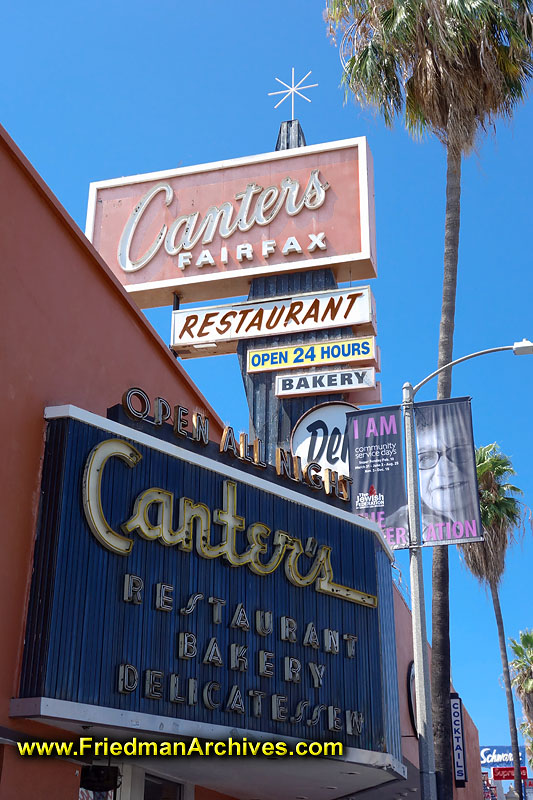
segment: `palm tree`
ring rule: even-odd
[[[526,747],[530,763],[533,767],[533,630],[520,631],[519,641],[510,638],[510,644],[515,657],[509,664],[512,678],[511,682],[522,704],[525,719],[521,726],[526,742]]]
[[[497,116],[510,117],[515,105],[524,98],[526,81],[532,76],[533,0],[369,0],[327,0],[326,15],[332,25],[340,26],[343,33],[343,50],[346,54],[344,83],[360,103],[377,107],[388,126],[402,113],[407,130],[416,135],[428,130],[435,134],[446,148],[447,166],[443,288],[439,340],[438,367],[452,362],[460,217],[461,170],[462,155],[472,151],[477,133],[493,123]],[[433,553],[433,597],[432,688],[437,788],[440,800],[452,800],[450,701],[449,576],[448,547],[436,547]],[[451,395],[451,369],[439,374],[437,397],[443,400]]]
[[[484,531],[484,541],[461,545],[459,549],[470,572],[490,590],[496,619],[507,704],[509,725],[514,768],[514,782],[517,793],[522,799],[522,784],[520,774],[520,761],[517,731],[503,620],[499,598],[499,588],[505,568],[505,559],[508,546],[514,541],[515,533],[523,528],[523,513],[522,506],[516,495],[522,494],[520,489],[508,482],[508,478],[515,474],[510,459],[500,451],[496,443],[476,449],[476,459],[482,527]]]

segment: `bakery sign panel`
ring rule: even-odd
[[[275,396],[280,397],[288,397],[335,393],[343,393],[375,387],[375,367],[362,367],[357,369],[350,369],[310,372],[278,375],[275,380]]]
[[[303,332],[346,326],[357,326],[359,332],[375,333],[375,301],[368,285],[347,290],[338,290],[304,294],[293,297],[282,297],[269,301],[265,300],[238,304],[191,308],[173,311],[171,345],[175,352],[182,357],[222,354],[236,352],[238,340]]]
[[[251,278],[327,266],[332,268],[338,281],[374,278],[376,273],[372,160],[365,137],[247,157],[92,183],[90,188],[86,234],[108,265],[141,308],[171,304],[175,292],[185,303],[247,294]]]
[[[88,725],[104,720],[109,726],[216,739],[246,735],[340,742],[349,748],[381,754],[399,731],[398,707],[388,699],[387,686],[396,680],[388,654],[395,652],[392,617],[391,552],[383,541],[377,525],[276,479],[274,467],[244,469],[221,461],[217,443],[188,449],[150,434],[154,426],[140,421],[132,427],[68,406],[47,410],[48,428],[34,566],[19,697],[11,703],[11,715],[46,716],[50,720]]]

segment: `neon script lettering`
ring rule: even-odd
[[[247,232],[255,225],[266,226],[274,220],[283,207],[289,216],[295,216],[305,208],[314,211],[323,205],[329,184],[320,180],[318,168],[311,172],[305,191],[299,198],[300,182],[289,177],[282,179],[280,187],[272,186],[264,188],[254,183],[248,184],[245,190],[236,194],[234,199],[240,203],[237,209],[229,200],[218,206],[211,206],[201,219],[199,212],[181,215],[168,226],[164,223],[152,243],[142,255],[134,261],[131,256],[132,244],[137,227],[145,212],[160,194],[164,192],[164,204],[168,207],[174,199],[174,189],[167,183],[161,183],[150,189],[136,205],[125,226],[120,239],[117,256],[120,267],[126,272],[135,272],[148,264],[162,247],[169,256],[177,256],[182,250],[189,251],[199,242],[205,245],[211,243],[217,233],[225,240],[237,231]]]
[[[114,530],[105,518],[101,500],[103,475],[107,461],[112,458],[119,458],[131,469],[138,465],[142,456],[134,446],[122,439],[108,439],[95,446],[87,459],[83,479],[83,507],[88,525],[95,538],[107,549],[119,555],[128,556],[135,542],[129,537],[134,533],[149,541],[159,539],[164,546],[176,546],[181,550],[189,553],[193,552],[193,540],[197,556],[208,559],[222,558],[232,567],[247,566],[256,576],[269,575],[283,564],[286,577],[294,585],[302,588],[314,586],[315,591],[369,607],[377,607],[377,598],[367,593],[335,583],[331,558],[331,547],[324,545],[317,548],[307,572],[300,571],[305,561],[305,547],[301,540],[282,530],[274,531],[271,539],[273,546],[269,554],[267,542],[273,531],[261,522],[254,522],[246,527],[245,519],[237,514],[237,484],[229,480],[223,482],[223,507],[212,512],[206,505],[184,497],[178,498],[177,527],[173,528],[173,522],[176,499],[173,493],[161,488],[150,488],[140,493],[136,499],[131,517],[121,525],[121,532]],[[238,534],[245,531],[248,545],[246,550],[239,552],[237,544]],[[215,544],[212,540],[212,522],[222,527],[222,536]]]

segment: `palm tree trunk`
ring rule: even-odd
[[[437,793],[439,800],[453,800],[451,720],[450,693],[449,582],[448,546],[436,546],[433,550],[432,643],[432,705],[435,751],[435,758]],[[448,145],[447,154],[447,172],[443,288],[439,340],[438,367],[443,366],[452,361],[460,220],[461,169],[461,153]],[[439,374],[437,397],[442,400],[451,396],[451,369]]]
[[[445,217],[444,261],[443,288],[439,336],[438,367],[442,367],[453,360],[453,345],[455,310],[460,222],[461,168],[461,154],[449,146],[447,152],[446,206]],[[451,397],[451,368],[439,374],[438,378],[437,399],[445,399]]]
[[[514,773],[514,787],[519,796],[520,800],[523,798],[522,787],[522,783],[520,773],[520,760],[517,731],[515,714],[509,669],[504,628],[497,586],[490,582],[490,586],[497,627],[506,696],[507,702],[511,747],[513,757]]]
[[[452,800],[453,796],[451,721],[450,686],[449,592],[449,576],[448,545],[434,547],[433,558],[432,632],[432,708],[435,754],[436,783],[438,800]]]

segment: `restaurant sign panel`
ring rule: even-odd
[[[216,459],[217,444],[179,446],[145,432],[155,427],[140,420],[131,427],[68,406],[49,410],[40,520],[37,538],[19,698],[12,702],[12,714],[24,714],[32,703],[45,703],[48,717],[87,723],[99,719],[115,727],[133,727],[178,735],[222,738],[239,733],[336,741],[358,749],[383,752],[383,741],[390,741],[391,719],[399,730],[397,708],[385,699],[384,686],[398,684],[387,653],[395,653],[392,619],[391,555],[373,522],[355,519],[347,511],[279,483],[271,466],[249,464],[241,469]]]
[[[93,183],[90,188],[86,234],[108,265],[141,308],[172,304],[174,291],[186,302],[246,295],[252,278],[331,266],[338,281],[358,280],[376,277],[372,158],[364,137],[358,138]]]
[[[236,351],[238,340],[295,333],[301,334],[311,331],[346,326],[364,326],[360,333],[375,333],[374,299],[369,286],[363,286],[348,290],[334,290],[266,300],[227,305],[191,308],[173,311],[172,320],[171,346],[181,357],[224,354]]]
[[[489,746],[480,746],[480,759],[482,770],[496,766],[507,766],[513,763],[513,753],[510,745],[502,745],[496,746],[493,745]],[[520,765],[526,765],[526,754],[524,745],[519,745]]]
[[[514,780],[514,767],[493,767],[492,772],[492,776],[493,780],[497,780],[501,781],[506,780]],[[527,771],[527,767],[520,767],[520,775],[523,780],[527,779],[528,775]]]

